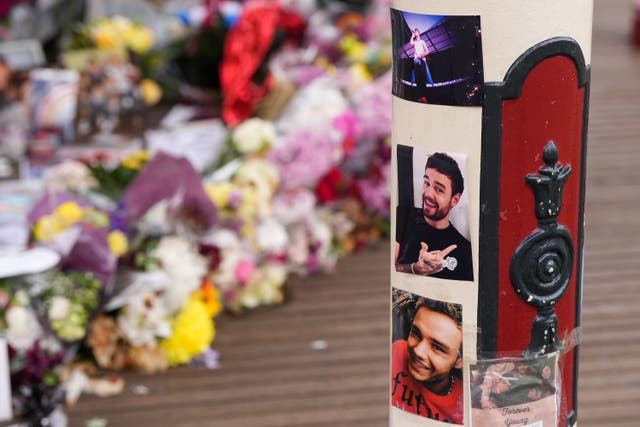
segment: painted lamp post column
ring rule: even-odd
[[[392,271],[390,425],[401,427],[453,424],[469,426],[574,426],[577,421],[577,376],[584,233],[584,198],[591,45],[592,0],[522,2],[453,0],[447,2],[394,0],[391,12],[393,39],[393,134],[394,153],[392,193]]]

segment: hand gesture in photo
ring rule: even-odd
[[[414,274],[425,275],[429,275],[437,273],[443,270],[445,263],[445,259],[447,255],[457,248],[456,244],[451,245],[443,250],[439,250],[429,251],[429,247],[425,242],[421,242],[421,248],[418,261],[414,264],[413,268]]]

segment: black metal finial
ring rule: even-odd
[[[554,141],[552,140],[548,142],[543,151],[543,160],[547,166],[552,166],[558,161],[559,155],[557,147]]]
[[[557,222],[561,208],[564,186],[572,170],[570,165],[565,166],[558,162],[559,155],[557,147],[553,141],[549,141],[544,148],[542,155],[545,165],[539,168],[539,173],[526,175],[525,181],[533,190],[535,198],[535,213],[538,220],[538,228],[526,237],[515,250],[510,267],[511,280],[513,288],[521,299],[537,308],[538,313],[533,323],[530,344],[524,352],[525,358],[556,351],[561,345],[558,339],[558,320],[555,311],[555,306],[567,289],[572,275],[574,254],[573,240],[568,230]]]
[[[540,224],[555,223],[560,212],[562,204],[563,191],[565,183],[572,171],[571,165],[565,166],[557,162],[559,155],[557,147],[554,141],[549,141],[543,151],[543,159],[546,165],[539,167],[539,173],[526,175],[525,182],[530,186],[534,192],[535,198],[535,212]]]

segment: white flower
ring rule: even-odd
[[[46,169],[43,180],[46,184],[48,188],[55,190],[67,190],[76,191],[80,193],[85,193],[89,188],[93,187],[97,184],[96,180],[92,177],[87,167],[83,164],[77,161],[67,161]]]
[[[243,254],[240,248],[228,248],[221,251],[221,261],[213,277],[216,286],[223,292],[233,289],[238,285],[235,272],[236,266],[243,258]]]
[[[275,127],[272,122],[257,118],[252,118],[245,121],[233,130],[232,139],[238,151],[244,154],[251,153],[255,153],[272,146],[276,139],[276,132]]]
[[[238,184],[249,184],[255,188],[259,197],[258,206],[261,209],[260,216],[267,216],[271,200],[279,184],[280,179],[278,170],[276,166],[268,160],[260,158],[253,158],[243,163],[238,169],[234,177],[234,181]]]
[[[279,252],[284,250],[288,242],[288,235],[283,225],[273,218],[269,218],[259,223],[256,229],[256,242],[259,248],[260,249],[267,252]]]
[[[68,299],[60,296],[54,296],[51,300],[48,312],[48,316],[50,320],[55,320],[62,319],[66,318],[69,314],[70,306],[71,305]]]
[[[288,260],[296,266],[301,266],[305,265],[309,256],[309,241],[306,230],[304,225],[296,226],[291,233],[291,241],[288,247],[287,254]]]
[[[298,188],[288,191],[279,193],[274,202],[274,216],[281,222],[286,225],[294,224],[303,220],[311,215],[316,205],[316,198],[314,194],[311,190],[304,188]]]
[[[277,124],[277,128],[280,133],[287,134],[302,130],[325,133],[333,127],[332,123],[334,118],[341,115],[349,106],[347,101],[330,77],[323,77],[317,79],[299,91],[289,103]],[[342,142],[336,139],[335,143]]]
[[[282,302],[283,296],[281,289],[287,277],[287,271],[285,267],[281,265],[272,263],[267,263],[258,270],[252,277],[247,287],[242,293],[240,297],[240,302],[244,308],[254,308],[260,305],[270,305]]]
[[[123,332],[130,343],[134,346],[146,346],[152,348],[156,346],[157,338],[164,338],[170,336],[172,332],[166,309],[153,292],[141,292],[130,297],[129,302],[120,313],[117,319],[118,325]]]
[[[25,307],[19,306],[10,307],[6,313],[7,329],[7,342],[13,347],[18,350],[26,350],[30,348],[36,340],[38,340],[43,334],[42,328],[38,322],[35,314],[30,310]]]
[[[296,12],[303,17],[308,18],[318,9],[317,0],[282,0],[281,4],[284,9],[288,9]]]
[[[202,279],[208,270],[207,260],[198,253],[197,248],[193,244],[179,236],[168,236],[161,239],[156,249],[152,252],[151,256],[157,257],[160,261],[163,269],[171,278],[171,282],[166,289],[163,297],[166,307],[170,314],[174,314],[183,307],[192,292],[198,289]]]
[[[333,235],[331,228],[328,222],[329,218],[324,218],[327,217],[320,212],[319,213],[311,217],[308,223],[311,239],[318,247],[316,254],[321,268],[325,271],[332,271],[337,261],[337,254],[331,251],[331,246]]]

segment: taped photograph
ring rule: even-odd
[[[453,424],[463,424],[463,410],[462,305],[429,299],[395,288],[392,292],[392,342],[391,401],[393,406],[418,416]]]
[[[484,84],[480,16],[458,16],[424,15],[391,9],[393,48],[393,94],[406,100],[422,103],[459,106],[481,106],[484,94]]]
[[[470,378],[472,414],[472,426],[504,425],[509,426],[536,427],[557,426],[558,402],[558,357],[557,352],[531,359],[507,359],[480,361],[475,365],[470,367]]]
[[[473,268],[468,209],[468,197],[465,185],[466,179],[466,155],[457,153],[438,152],[401,145],[397,145],[398,183],[398,204],[396,208],[395,270],[399,272],[445,279],[473,281]]]

